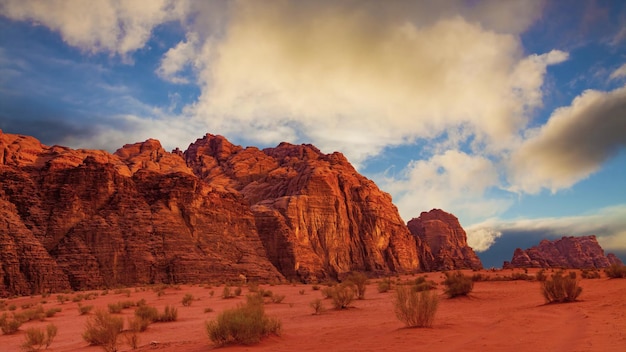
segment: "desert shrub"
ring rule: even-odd
[[[182,300],[182,304],[187,307],[191,305],[194,299],[194,297],[192,294],[186,293],[188,294],[185,294]]]
[[[315,291],[320,290],[320,286],[318,285],[313,285],[312,287],[312,291],[313,290]]]
[[[103,347],[108,352],[112,352],[117,350],[117,340],[123,328],[123,319],[120,317],[116,317],[103,310],[97,310],[93,316],[87,321],[85,330],[82,336],[85,341],[92,345],[98,345]]]
[[[429,279],[428,281],[426,276],[422,276],[415,279],[413,287],[413,290],[417,292],[423,291],[427,291],[431,290],[436,289],[437,285],[434,281],[430,280]]]
[[[234,294],[237,296],[241,296],[242,292],[242,288],[238,286],[238,287],[235,288]]]
[[[226,285],[223,290],[222,297],[223,299],[227,299],[234,298],[235,296],[234,292],[231,291],[230,287]]]
[[[158,320],[160,322],[169,322],[176,321],[177,319],[177,308],[167,305],[164,309],[163,313],[159,315]]]
[[[8,306],[8,310],[11,311],[15,311],[17,308],[15,304],[11,304]]]
[[[248,296],[249,298],[245,305],[240,305],[233,309],[226,310],[218,315],[217,320],[206,323],[206,329],[209,337],[216,345],[237,344],[249,345],[257,343],[264,337],[273,334],[280,335],[281,323],[278,319],[269,317],[265,314],[264,310],[263,303],[253,296]]]
[[[473,274],[471,278],[473,282],[488,281],[489,279],[490,278],[486,275],[479,273],[475,273],[477,274]]]
[[[547,302],[552,303],[574,302],[582,292],[582,288],[578,284],[578,280],[570,275],[564,277],[562,272],[558,272],[551,275],[551,279],[548,279],[542,283],[542,292]]]
[[[605,272],[608,278],[626,278],[626,266],[623,265],[613,264],[611,266],[605,269]]]
[[[127,343],[132,349],[137,349],[139,342],[139,332],[145,331],[148,325],[143,319],[135,317],[136,318],[128,318],[129,331],[125,333],[124,337]]]
[[[78,306],[79,314],[81,315],[85,315],[89,313],[90,313],[93,308],[93,305],[83,305],[79,303]]]
[[[368,279],[366,275],[360,272],[352,272],[346,277],[345,281],[353,285],[356,289],[357,299],[364,299],[368,281]]]
[[[248,285],[248,291],[251,292],[257,292],[259,289],[259,284],[256,282],[249,282]]]
[[[581,277],[584,279],[598,279],[601,277],[599,272],[596,270],[589,270],[583,269],[581,272]]]
[[[325,287],[320,290],[322,291],[320,291],[323,297],[323,298],[327,299],[331,298],[333,293],[334,289],[333,287]]]
[[[7,313],[3,313],[0,317],[0,329],[3,334],[7,335],[12,334],[18,331],[19,327],[25,322],[19,315],[14,314],[10,318]]]
[[[547,276],[544,269],[540,269],[535,275],[536,280],[542,282],[546,281],[547,277]]]
[[[305,294],[305,290],[303,289],[301,289],[298,291],[300,295],[304,295]]]
[[[526,273],[512,273],[510,277],[511,280],[518,280],[531,281],[535,279],[535,277],[531,275],[529,275],[525,272]]]
[[[258,293],[259,293],[261,297],[265,297],[270,298],[273,296],[273,292],[270,290],[266,290],[260,289]]]
[[[117,314],[121,313],[123,308],[122,307],[119,303],[112,303],[108,304],[108,309],[109,313],[113,314]]]
[[[62,304],[69,300],[69,298],[65,295],[60,294],[60,295],[55,296],[57,297],[57,301],[61,304]]]
[[[28,351],[34,351],[38,350],[42,348],[48,348],[51,344],[57,332],[57,328],[54,324],[50,324],[46,326],[46,331],[42,328],[36,328],[32,327],[26,330],[25,341],[22,345],[23,348]]]
[[[45,314],[46,317],[52,317],[57,313],[62,311],[62,309],[58,307],[54,307],[56,308],[51,308],[46,311]]]
[[[210,297],[213,297],[214,295],[214,290],[211,290],[209,293]]]
[[[332,288],[331,297],[333,306],[338,310],[343,309],[347,309],[350,303],[354,300],[355,296],[355,287],[351,284],[343,283]]]
[[[310,302],[309,305],[312,309],[313,308],[315,316],[316,315],[318,315],[325,311],[325,308],[322,300],[318,298]]]
[[[123,294],[127,296],[128,297],[130,297],[131,293],[131,290],[129,289],[115,289],[114,292],[114,294]]]
[[[103,296],[108,295],[109,291],[110,290],[106,289],[101,292],[101,296]]]
[[[398,319],[404,323],[408,327],[431,327],[433,323],[435,314],[438,306],[438,297],[436,292],[430,290],[420,291],[416,291],[412,288],[407,286],[397,286],[394,300],[394,310]]]
[[[30,309],[25,310],[21,312],[17,315],[23,322],[27,322],[33,320],[44,320],[46,315],[44,311],[43,306],[39,305],[37,307]]]
[[[286,295],[273,294],[271,297],[272,304],[273,303],[280,303],[284,300],[285,296]]]
[[[138,307],[143,306],[147,304],[147,301],[143,298],[139,300],[134,304]]]
[[[214,311],[212,308],[208,307],[204,309],[204,313],[210,313]]]
[[[388,292],[391,288],[392,287],[391,280],[390,278],[386,278],[378,282],[377,287],[377,289],[379,293],[383,293]]]
[[[132,307],[135,306],[135,302],[130,300],[125,300],[127,301],[121,301],[117,303],[123,308],[121,309],[127,309]]]
[[[446,278],[444,282],[446,288],[444,291],[450,298],[467,295],[472,291],[474,282],[472,281],[471,277],[465,276],[462,272],[458,271],[453,273],[447,272],[445,274]]]
[[[154,322],[158,320],[159,318],[159,314],[157,308],[151,306],[145,305],[144,305],[137,308],[136,308],[134,313],[135,317],[143,319],[149,322]]]

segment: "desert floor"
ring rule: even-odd
[[[407,329],[395,316],[392,305],[393,291],[378,294],[375,278],[368,286],[364,300],[355,300],[350,309],[339,311],[332,309],[330,300],[323,301],[327,310],[319,315],[313,315],[309,302],[323,296],[310,285],[299,284],[261,285],[261,288],[286,296],[282,303],[265,305],[267,314],[280,318],[283,327],[281,337],[272,336],[253,346],[230,346],[217,349],[224,351],[426,351],[626,351],[626,279],[608,279],[604,277],[580,280],[583,291],[577,302],[564,304],[546,304],[540,292],[540,282],[531,281],[495,281],[477,282],[469,297],[449,299],[443,294],[443,285],[438,285],[440,301],[433,328]],[[224,286],[182,285],[165,289],[165,294],[159,297],[151,288],[132,288],[129,296],[109,290],[108,294],[81,303],[106,310],[108,304],[120,301],[145,299],[147,303],[162,311],[165,305],[175,305],[178,309],[178,321],[152,324],[140,336],[138,351],[158,350],[167,351],[204,351],[216,348],[208,338],[205,329],[205,322],[214,319],[222,311],[245,301],[246,286],[242,296],[232,299],[220,298]],[[63,310],[45,321],[26,322],[15,335],[0,335],[0,352],[20,351],[28,327],[44,326],[53,322],[58,328],[58,334],[47,351],[102,351],[100,346],[88,346],[81,336],[89,315],[79,315],[77,304],[71,301],[60,304],[54,294],[44,299],[40,296],[15,298],[6,300],[7,305],[15,304],[19,313],[23,304],[45,302],[44,309],[59,307]],[[180,301],[187,292],[197,299],[188,307],[184,307]],[[509,276],[513,271],[503,270],[495,272],[483,271],[490,276]],[[428,278],[440,283],[444,276],[440,273],[427,273]],[[131,351],[130,347],[121,337],[119,351]],[[132,317],[133,308],[122,311],[122,317]],[[206,308],[212,308],[213,312],[204,313]],[[416,278],[405,275],[402,280]],[[79,293],[68,293],[69,298]]]

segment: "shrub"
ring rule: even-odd
[[[214,311],[212,308],[208,307],[204,309],[204,313],[210,313]]]
[[[229,286],[225,286],[223,290],[222,297],[223,299],[227,299],[234,298],[235,296],[233,292],[231,292],[231,290]]]
[[[263,304],[258,299],[253,296],[247,296],[249,297],[245,305],[240,305],[233,309],[227,310],[219,314],[216,320],[207,323],[206,327],[209,338],[217,345],[236,344],[240,344],[249,345],[257,343],[264,337],[273,334],[280,335],[281,322],[275,318],[269,317],[265,314]]]
[[[544,281],[542,285],[542,292],[548,303],[559,303],[575,301],[582,292],[582,288],[578,284],[578,280],[570,275],[564,277],[562,272],[558,272],[551,275],[551,279]]]
[[[346,278],[345,282],[352,284],[356,288],[356,292],[358,299],[364,299],[366,289],[368,281],[367,276],[360,272],[354,272],[349,274]]]
[[[186,294],[185,294],[182,300],[182,304],[187,307],[191,305],[194,299],[194,296],[188,293]]]
[[[446,272],[445,274],[446,278],[444,282],[446,288],[444,291],[450,298],[467,295],[472,291],[474,282],[472,281],[471,277],[466,276],[458,270],[457,272],[453,273]]]
[[[240,287],[236,287],[235,290],[234,294],[237,296],[241,296],[242,292],[242,288]]]
[[[596,270],[584,270],[584,268],[581,272],[581,275],[583,279],[598,279],[601,277],[599,272]]]
[[[118,337],[123,328],[123,319],[120,317],[116,317],[103,310],[97,310],[93,316],[87,321],[85,330],[82,336],[84,340],[93,345],[98,345],[103,347],[108,352],[112,352],[117,350],[117,343]]]
[[[69,298],[65,295],[60,295],[62,294],[58,295],[57,296],[57,301],[61,304],[62,304],[69,300]]]
[[[299,292],[300,295],[304,295],[305,294],[305,290],[304,289],[300,289]]]
[[[125,339],[128,344],[132,349],[137,349],[139,342],[139,332],[143,331],[147,328],[147,324],[140,318],[128,318],[129,331],[124,335]]]
[[[108,304],[108,309],[109,313],[114,314],[116,314],[121,313],[121,312],[123,308],[122,307],[119,303],[112,303]]]
[[[259,284],[256,282],[249,282],[248,284],[248,288],[249,292],[257,292],[259,289]]]
[[[142,332],[146,330],[147,328],[152,322],[150,319],[143,317],[135,315],[135,317],[133,318],[128,317],[129,329],[133,332]]]
[[[36,328],[32,327],[26,330],[25,341],[22,345],[23,348],[28,351],[35,351],[45,347],[48,348],[56,335],[57,331],[57,327],[53,324],[48,324],[45,331],[41,328]]]
[[[379,293],[383,293],[388,292],[391,288],[391,280],[388,278],[387,278],[377,283],[377,289]]]
[[[146,320],[146,321],[150,322],[154,322],[158,320],[159,319],[159,315],[158,310],[154,307],[146,305],[144,305],[137,308],[136,309],[134,313],[135,317]]]
[[[397,317],[400,320],[408,327],[431,327],[433,323],[435,314],[438,306],[438,297],[436,292],[428,290],[422,291],[416,291],[410,287],[404,286],[397,286],[394,301],[394,310]]]
[[[547,277],[547,276],[544,269],[540,269],[535,275],[536,280],[542,282],[546,281]]]
[[[158,320],[160,322],[169,322],[176,321],[177,319],[177,308],[167,305],[164,309],[163,313],[159,315]]]
[[[350,303],[354,300],[355,294],[355,290],[353,285],[345,283],[336,286],[332,289],[331,296],[333,305],[337,310],[343,309],[347,309]]]
[[[313,285],[312,287],[312,291],[313,290],[315,291],[320,290],[320,286],[318,285]]]
[[[428,281],[426,276],[422,276],[420,277],[416,278],[413,286],[413,290],[417,292],[424,291],[426,291],[436,289],[437,285],[434,281],[430,280],[429,279]]]
[[[327,299],[331,298],[333,293],[334,289],[333,287],[325,287],[321,289],[321,293],[323,297],[323,298]]]
[[[46,315],[44,311],[43,306],[39,305],[35,308],[29,309],[23,311],[17,315],[23,322],[25,322],[33,320],[39,320],[43,321],[44,320]]]
[[[322,300],[318,298],[314,300],[309,303],[309,306],[314,309],[314,314],[317,315],[318,315],[325,311],[325,308]]]
[[[21,317],[21,316],[14,314],[10,319],[6,313],[3,313],[0,317],[0,330],[2,330],[2,333],[6,335],[12,334],[18,331],[19,327],[25,322]]]
[[[45,314],[46,317],[52,317],[57,313],[62,311],[62,309],[58,307],[54,307],[56,308],[51,308],[46,311]]]
[[[286,295],[273,294],[271,297],[271,301],[274,303],[280,303],[284,300],[285,296]]]
[[[605,271],[606,275],[610,278],[626,278],[626,266],[623,265],[613,264],[611,266],[605,269]]]
[[[93,306],[92,305],[88,305],[84,306],[79,303],[78,306],[79,314],[81,315],[85,315],[89,313],[90,313],[93,308]]]

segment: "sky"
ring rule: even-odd
[[[486,267],[498,267],[511,258],[515,247],[528,248],[545,238],[554,239],[564,236],[596,235],[606,252],[616,252],[626,263],[626,1],[447,0],[443,1],[340,1],[48,0],[0,0],[0,128],[6,133],[33,135],[45,144],[114,151],[124,145],[156,137],[166,149],[185,148],[206,133],[219,134],[242,146],[273,147],[281,142],[312,143],[326,153],[341,151],[361,173],[390,194],[405,222],[435,207],[455,214],[468,234],[468,243],[476,250]]]

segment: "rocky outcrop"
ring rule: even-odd
[[[516,249],[510,262],[504,262],[503,268],[575,268],[579,269],[600,268],[604,268],[614,264],[622,265],[621,261],[613,254],[604,255],[604,250],[602,249],[595,236],[566,237],[552,241],[546,240],[542,240],[539,245],[523,250],[519,248]]]
[[[220,136],[207,135],[191,144],[186,151],[166,152],[157,140],[125,145],[113,154],[97,150],[75,150],[60,146],[45,146],[32,137],[8,134],[0,132],[0,295],[17,294],[138,284],[199,282],[236,279],[241,273],[251,279],[276,280],[292,279],[310,281],[334,278],[353,270],[383,273],[428,270],[433,257],[427,244],[411,234],[402,221],[389,195],[379,190],[373,182],[360,175],[340,153],[322,154],[315,146],[284,144],[263,150],[235,146]]]
[[[428,212],[422,212],[418,218],[414,218],[409,221],[407,225],[412,234],[422,241],[427,244],[432,255],[432,259],[424,265],[430,270],[438,271],[443,270],[468,269],[482,269],[482,263],[471,247],[467,243],[467,237],[466,233],[455,216],[439,209],[434,209]]]

